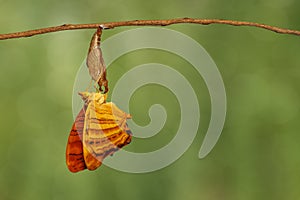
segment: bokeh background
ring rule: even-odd
[[[210,115],[210,102],[207,89],[201,77],[195,74],[191,66],[183,60],[166,52],[147,50],[131,53],[122,57],[112,64],[108,72],[111,89],[122,74],[138,64],[156,62],[172,66],[183,74],[195,87],[201,108],[201,123],[196,139],[186,153],[173,164],[161,170],[145,174],[132,174],[120,172],[104,166],[93,172],[86,171],[75,174],[69,172],[65,164],[65,145],[73,121],[72,112],[72,91],[76,73],[86,55],[93,30],[65,31],[27,38],[0,41],[0,196],[0,200],[42,199],[47,200],[76,199],[170,199],[174,200],[185,199],[189,200],[210,199],[297,199],[300,195],[299,157],[300,145],[300,114],[299,110],[300,100],[300,37],[280,34],[254,28],[219,25],[202,26],[198,25],[181,24],[166,27],[184,33],[196,40],[206,49],[216,63],[223,77],[227,94],[228,108],[226,121],[222,136],[210,155],[202,160],[198,160],[198,152],[209,123]],[[143,19],[158,19],[184,17],[233,19],[258,22],[300,30],[299,12],[300,2],[295,0],[237,1],[204,0],[196,1],[160,1],[156,0],[148,1],[97,1],[93,0],[79,1],[62,0],[58,1],[43,0],[14,1],[0,0],[0,33],[5,33],[58,25],[66,23],[89,23]],[[128,146],[129,150],[144,152],[162,147],[173,137],[172,133],[176,133],[180,117],[178,113],[179,106],[173,94],[165,88],[154,85],[147,85],[139,90],[133,95],[130,106],[133,119],[141,125],[149,124],[148,109],[153,103],[161,103],[166,109],[170,117],[162,131],[156,136],[147,140],[137,139]],[[114,34],[134,27],[123,27],[105,31],[103,36],[104,40]]]

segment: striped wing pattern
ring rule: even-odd
[[[90,96],[92,98],[88,101],[86,109],[83,108],[79,113],[74,123],[69,136],[66,153],[67,166],[71,172],[77,172],[85,169],[94,170],[98,168],[102,163],[103,160],[106,156],[111,155],[119,149],[130,143],[132,134],[126,122],[127,119],[132,117],[130,115],[119,109],[116,105],[111,102],[107,103],[99,98],[94,98],[96,95]]]
[[[85,110],[81,109],[72,127],[68,140],[66,152],[66,158],[68,169],[72,172],[77,172],[86,169],[86,167],[83,155],[83,149],[82,140],[84,123],[85,115]]]
[[[112,154],[122,147],[130,143],[131,139],[131,133],[126,123],[126,119],[131,117],[130,116],[118,108],[112,103],[104,103],[100,104],[96,101],[92,101],[89,105],[85,117],[85,123],[83,135],[84,157],[86,166],[89,170],[93,170],[100,166],[104,158]]]

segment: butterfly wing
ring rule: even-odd
[[[96,104],[97,105],[96,101],[91,101],[88,106],[87,109],[85,117],[84,129],[83,134],[83,153],[86,166],[89,170],[94,170],[98,168],[102,163],[101,160],[97,159],[97,157],[93,152],[90,147],[90,145],[93,141],[90,137],[91,131],[90,127],[94,120],[93,119],[93,115]]]
[[[126,122],[127,120],[131,118],[131,115],[126,113],[117,107],[114,103],[110,102],[108,103],[103,103],[101,107],[105,114],[109,120],[106,120],[102,125],[103,128],[106,136],[109,140],[114,146],[118,147],[116,150],[130,143],[131,142],[132,134]],[[108,125],[111,124],[110,126]]]
[[[77,172],[86,169],[86,167],[83,155],[83,149],[82,140],[84,124],[85,116],[85,111],[86,110],[82,109],[81,110],[77,116],[75,121],[72,127],[68,140],[66,151],[66,161],[68,168],[71,172]]]
[[[83,136],[84,156],[86,166],[89,170],[93,170],[100,166],[104,158],[111,155],[115,152],[120,148],[130,143],[131,139],[131,133],[126,123],[126,119],[130,116],[121,110],[111,103],[103,103],[101,104],[95,101],[91,101],[88,107],[85,119],[85,123]]]

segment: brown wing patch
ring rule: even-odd
[[[84,109],[81,109],[81,110],[77,116],[75,121],[72,127],[71,131],[69,135],[66,151],[66,161],[68,168],[71,172],[77,172],[86,169],[86,167],[83,155],[83,149],[82,140],[84,124],[85,113]]]

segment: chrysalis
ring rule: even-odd
[[[108,82],[106,78],[106,67],[102,56],[102,52],[100,47],[100,43],[102,31],[102,27],[99,27],[93,36],[90,45],[86,62],[87,66],[89,70],[89,73],[92,78],[99,86],[99,90],[104,93],[107,93],[108,89]],[[104,87],[104,91],[103,89],[102,87]]]

